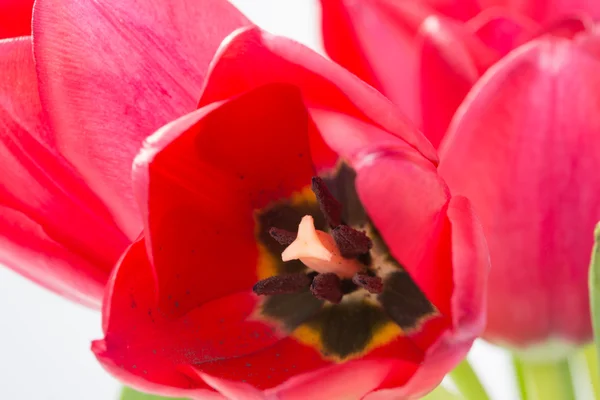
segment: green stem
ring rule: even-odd
[[[523,364],[521,360],[517,357],[513,355],[512,359],[515,375],[517,387],[520,395],[520,400],[528,400],[527,388],[525,380]]]
[[[592,374],[592,370],[590,367],[592,358],[596,358],[595,363],[596,367],[592,381],[598,385],[598,374],[599,372],[597,366],[600,359],[600,221],[596,226],[594,233],[595,243],[592,252],[589,273],[589,294],[591,318],[594,332],[595,354],[587,354],[592,352],[590,351],[586,351],[586,357],[588,361],[588,368]],[[597,387],[595,387],[596,395],[598,391]]]
[[[462,400],[462,398],[458,395],[449,391],[449,390],[440,385],[435,389],[431,392],[422,398],[421,400]]]
[[[525,392],[527,396],[527,400],[575,400],[575,396],[569,364],[567,358],[556,362],[541,363],[527,362],[520,359]]]
[[[592,385],[593,394],[595,399],[600,399],[600,371],[598,359],[596,351],[596,346],[590,345],[585,348],[584,353],[585,357],[590,380]]]
[[[467,400],[489,400],[489,397],[475,372],[466,358],[450,373],[451,378],[462,395]]]

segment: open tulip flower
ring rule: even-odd
[[[488,299],[488,324],[484,337],[494,342],[520,349],[523,355],[539,358],[564,356],[571,348],[592,339],[587,290],[587,273],[594,225],[600,218],[599,171],[600,87],[600,42],[592,19],[600,17],[600,2],[584,1],[369,1],[322,0],[325,45],[331,57],[377,87],[407,112],[436,147],[440,142],[440,172],[453,193],[468,196],[480,216],[490,248],[492,266]]]
[[[2,262],[72,298],[97,300],[110,271],[103,304],[103,337],[91,347],[104,367],[123,382],[144,391],[195,398],[264,399],[384,399],[417,398],[435,387],[447,372],[461,360],[484,327],[484,296],[489,257],[483,234],[466,197],[452,196],[437,172],[436,151],[385,97],[343,68],[296,43],[249,26],[228,36],[205,74],[220,39],[246,21],[225,1],[124,1],[99,3],[70,0],[37,0],[34,11],[33,58],[31,37],[1,42],[3,71],[10,71],[0,79],[3,157],[2,192]]]

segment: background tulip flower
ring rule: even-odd
[[[600,167],[599,119],[600,41],[596,35],[584,33],[570,39],[546,36],[527,44],[494,66],[475,87],[462,105],[442,145],[440,170],[455,194],[470,195],[484,223],[493,264],[488,302],[488,322],[486,337],[494,341],[522,347],[553,339],[568,346],[592,340],[587,287],[587,274],[595,221],[600,220],[600,197],[596,189],[600,183],[597,172]]]
[[[0,212],[0,262],[27,277],[69,298],[94,307],[99,307],[110,271],[122,253],[142,229],[138,208],[133,199],[130,165],[144,138],[165,123],[195,108],[200,87],[210,60],[222,39],[234,29],[246,23],[245,18],[225,1],[162,1],[170,13],[156,13],[155,6],[145,1],[92,2],[40,0],[35,4],[34,40],[30,37],[0,40]],[[21,7],[25,2],[1,2],[2,6]],[[123,29],[145,24],[153,30]],[[140,40],[153,43],[140,46]],[[9,16],[2,13],[1,22]],[[192,36],[194,41],[180,39]]]
[[[600,2],[581,0],[527,0],[521,1],[499,0],[365,0],[321,0],[324,47],[330,57],[378,89],[399,106],[423,131],[436,148],[442,139],[455,112],[472,86],[488,68],[514,48],[546,32],[568,36],[591,25],[591,19],[600,17]]]
[[[324,41],[330,56],[379,88],[420,124],[433,145],[440,143],[440,171],[453,193],[469,196],[482,220],[490,249],[492,265],[488,302],[488,325],[484,336],[493,342],[529,350],[526,355],[539,356],[536,345],[554,344],[552,353],[542,352],[541,357],[562,357],[567,350],[592,338],[586,280],[594,224],[600,217],[596,172],[600,166],[597,130],[598,41],[591,18],[600,18],[600,3],[581,1],[440,1],[346,1],[322,0]]]
[[[446,185],[437,174],[434,148],[409,124],[385,98],[350,73],[293,41],[267,34],[251,27],[229,36],[213,62],[201,95],[198,109],[164,126],[147,139],[133,166],[133,183],[144,221],[144,233],[129,247],[111,276],[103,311],[104,339],[93,343],[93,350],[106,369],[126,383],[143,391],[197,398],[327,398],[368,399],[417,398],[435,387],[449,370],[460,361],[484,326],[484,293],[489,258],[481,230],[465,197],[450,197]],[[338,260],[320,256],[323,248],[294,241],[313,240],[316,234]],[[281,258],[297,247],[308,253],[295,252],[286,263]],[[314,233],[312,222],[322,233]]]
[[[34,0],[0,0],[0,39],[30,35],[31,33],[31,23],[32,11]]]

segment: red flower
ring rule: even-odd
[[[469,195],[483,221],[493,264],[488,301],[488,322],[486,337],[494,341],[523,347],[553,339],[573,345],[592,341],[587,279],[595,222],[600,220],[600,199],[599,195],[600,143],[598,136],[600,125],[600,39],[596,36],[583,34],[571,39],[546,36],[524,46],[497,64],[473,89],[461,107],[463,111],[456,116],[442,145],[440,170],[455,194]]]
[[[421,123],[425,133],[436,146],[443,137],[440,149],[440,171],[453,193],[468,196],[481,218],[490,248],[492,267],[488,300],[488,324],[485,337],[495,342],[523,349],[552,340],[565,349],[592,339],[588,305],[587,274],[594,225],[600,218],[600,202],[597,194],[600,147],[597,140],[599,105],[599,40],[589,17],[600,18],[600,3],[583,1],[496,1],[492,2],[444,1],[390,2],[385,0],[360,2],[323,0],[325,44],[332,57],[374,84]],[[417,98],[422,100],[417,110],[407,108]]]
[[[145,1],[87,2],[64,0],[37,0],[34,27],[35,41],[28,37],[0,40],[0,220],[0,263],[67,297],[94,307],[99,307],[110,271],[124,250],[140,233],[142,225],[131,187],[131,164],[145,137],[165,123],[195,108],[199,91],[210,60],[221,40],[234,29],[247,21],[234,9],[219,0],[203,1],[202,6],[193,1],[162,1],[161,5],[171,11],[157,13],[154,6]],[[198,35],[203,40],[185,39],[191,35]]]
[[[292,41],[272,36],[251,27],[233,34],[224,44],[205,79],[208,61],[220,39],[244,21],[225,1],[180,1],[152,3],[130,0],[102,4],[72,0],[37,0],[34,11],[32,60],[30,38],[2,42],[2,65],[10,72],[0,80],[2,133],[3,168],[1,200],[1,261],[68,296],[95,303],[111,268],[103,306],[104,339],[94,342],[93,350],[106,369],[127,384],[151,392],[206,398],[384,398],[413,398],[428,392],[464,356],[484,326],[484,292],[489,258],[481,230],[465,197],[452,197],[437,172],[435,150],[387,99],[342,68]]]
[[[483,326],[483,295],[487,264],[485,245],[466,198],[450,198],[446,185],[437,177],[433,148],[403,120],[388,101],[345,70],[296,43],[251,28],[230,36],[214,61],[202,93],[199,109],[163,127],[147,140],[134,165],[133,182],[145,223],[144,234],[126,252],[111,278],[104,307],[104,340],[95,342],[93,349],[104,366],[121,380],[137,388],[163,394],[202,398],[215,390],[231,398],[365,398],[414,398],[431,390],[466,353]],[[317,235],[326,247],[305,246],[313,234],[311,220],[322,232]],[[334,258],[319,258],[321,250],[332,250]],[[285,250],[294,239],[301,220],[297,243]]]
[[[438,146],[456,110],[472,86],[490,66],[517,46],[545,32],[553,32],[558,35],[571,35],[589,25],[591,18],[600,18],[600,2],[583,0],[527,0],[521,1],[501,0],[321,0],[323,11],[323,35],[325,48],[330,57],[372,85],[401,107],[410,118],[421,127],[434,146]]]
[[[31,21],[33,4],[34,0],[0,0],[0,39],[22,36],[31,34]]]

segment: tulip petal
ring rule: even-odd
[[[594,224],[600,217],[600,205],[596,200],[600,179],[597,173],[600,148],[597,133],[600,129],[598,109],[600,98],[599,60],[578,42],[547,36],[523,46],[489,70],[462,105],[442,146],[440,172],[454,192],[469,197],[482,221],[488,242],[493,266],[490,279],[487,338],[524,346],[546,337],[552,332],[565,339],[579,342],[591,338],[587,291],[576,289],[586,287],[588,258]]]
[[[256,389],[252,386],[246,383],[231,381],[211,376],[204,373],[199,373],[200,378],[204,380],[209,385],[227,399],[244,400],[268,400],[266,396],[260,391]]]
[[[0,41],[0,157],[3,161],[0,165],[0,262],[46,287],[71,299],[96,307],[100,304],[104,285],[113,266],[128,243],[123,233],[117,228],[105,207],[83,182],[76,172],[57,152],[49,143],[49,132],[43,118],[37,90],[36,77],[32,54],[31,37]]]
[[[488,48],[474,35],[467,31],[464,26],[446,18],[431,16],[424,21],[421,27],[420,34],[422,41],[420,74],[422,115],[424,132],[433,145],[437,147],[445,133],[451,119],[462,100],[483,71],[497,59],[498,55]]]
[[[311,163],[308,136],[308,116],[298,90],[290,85],[272,84],[258,88],[231,100],[211,104],[168,125],[149,138],[134,165],[134,182],[147,222],[146,231],[160,288],[161,303],[166,310],[179,314],[200,303],[231,293],[249,289],[258,280],[257,267],[259,256],[256,240],[254,211],[263,208],[272,201],[286,198],[308,186],[315,173]],[[180,303],[179,309],[173,309],[173,302],[166,297],[171,296]],[[185,295],[191,284],[196,289]]]
[[[531,35],[541,28],[536,23],[525,16],[511,12],[502,8],[491,8],[483,11],[474,18],[466,23],[466,28],[473,33],[484,43],[489,47],[497,51],[499,55],[503,56],[531,38]]]
[[[357,171],[356,188],[361,201],[389,248],[392,255],[408,272],[430,301],[438,307],[442,313],[449,313],[450,280],[445,278],[452,272],[448,268],[449,260],[441,264],[432,261],[428,257],[448,259],[447,242],[443,240],[444,218],[443,210],[449,198],[448,188],[436,173],[435,169],[416,163],[410,154],[392,150],[387,150],[363,155],[362,162],[354,164]],[[448,285],[444,290],[432,286],[432,281]]]
[[[484,328],[485,320],[486,283],[490,264],[483,230],[472,210],[470,203],[464,198],[458,196],[451,199],[448,206],[447,215],[450,226],[452,247],[452,273],[451,278],[453,282],[452,299],[452,308],[453,328],[443,331],[427,348],[424,359],[416,373],[401,387],[381,390],[367,396],[365,400],[380,400],[392,398],[419,399],[438,385],[446,373],[459,363],[469,350],[473,342]]]
[[[201,379],[191,380],[184,368],[191,366],[211,365],[233,357],[237,358],[246,354],[252,354],[264,348],[270,348],[280,340],[273,326],[251,318],[258,300],[252,293],[244,292],[232,294],[196,307],[179,318],[173,318],[156,305],[157,289],[151,265],[148,259],[144,240],[140,239],[130,247],[113,273],[108,286],[104,312],[105,339],[94,342],[92,349],[105,368],[125,383],[141,390],[149,390],[164,395],[187,396],[206,393],[207,386]]]
[[[421,123],[420,108],[418,102],[418,48],[415,39],[419,26],[426,17],[436,12],[423,2],[405,1],[394,2],[387,1],[321,0],[324,47],[331,58],[376,88],[396,104],[416,125]]]
[[[242,92],[267,83],[279,82],[291,84],[298,87],[308,108],[331,110],[344,113],[379,126],[404,140],[433,162],[437,160],[436,152],[427,139],[406,120],[388,100],[344,69],[296,42],[261,31],[257,28],[244,29],[231,36],[220,50],[213,64],[200,101],[200,106],[235,96]]]
[[[596,20],[600,18],[600,3],[596,1],[584,0],[546,0],[542,1],[536,0],[478,0],[484,8],[495,6],[499,6],[507,8],[515,12],[526,15],[541,23],[548,23],[565,16],[580,15],[586,15],[591,17]]]
[[[34,0],[2,0],[0,3],[0,39],[31,35],[31,23],[32,11]]]
[[[377,360],[363,360],[349,362],[321,369],[309,374],[294,377],[283,384],[266,392],[267,396],[271,394],[280,400],[297,400],[321,398],[326,399],[334,399],[357,400],[363,399],[365,395],[377,388],[386,377],[392,366],[402,364],[407,372],[413,371],[416,366],[407,362],[381,359]]]
[[[34,49],[40,84],[40,95],[60,149],[81,172],[88,183],[112,209],[119,224],[131,239],[136,237],[141,225],[131,189],[130,168],[144,138],[169,121],[195,109],[200,92],[200,88],[210,60],[222,39],[234,29],[247,22],[226,0],[196,0],[150,2],[142,0],[126,0],[115,2],[64,0],[38,0],[35,4],[33,29],[35,37]]]

